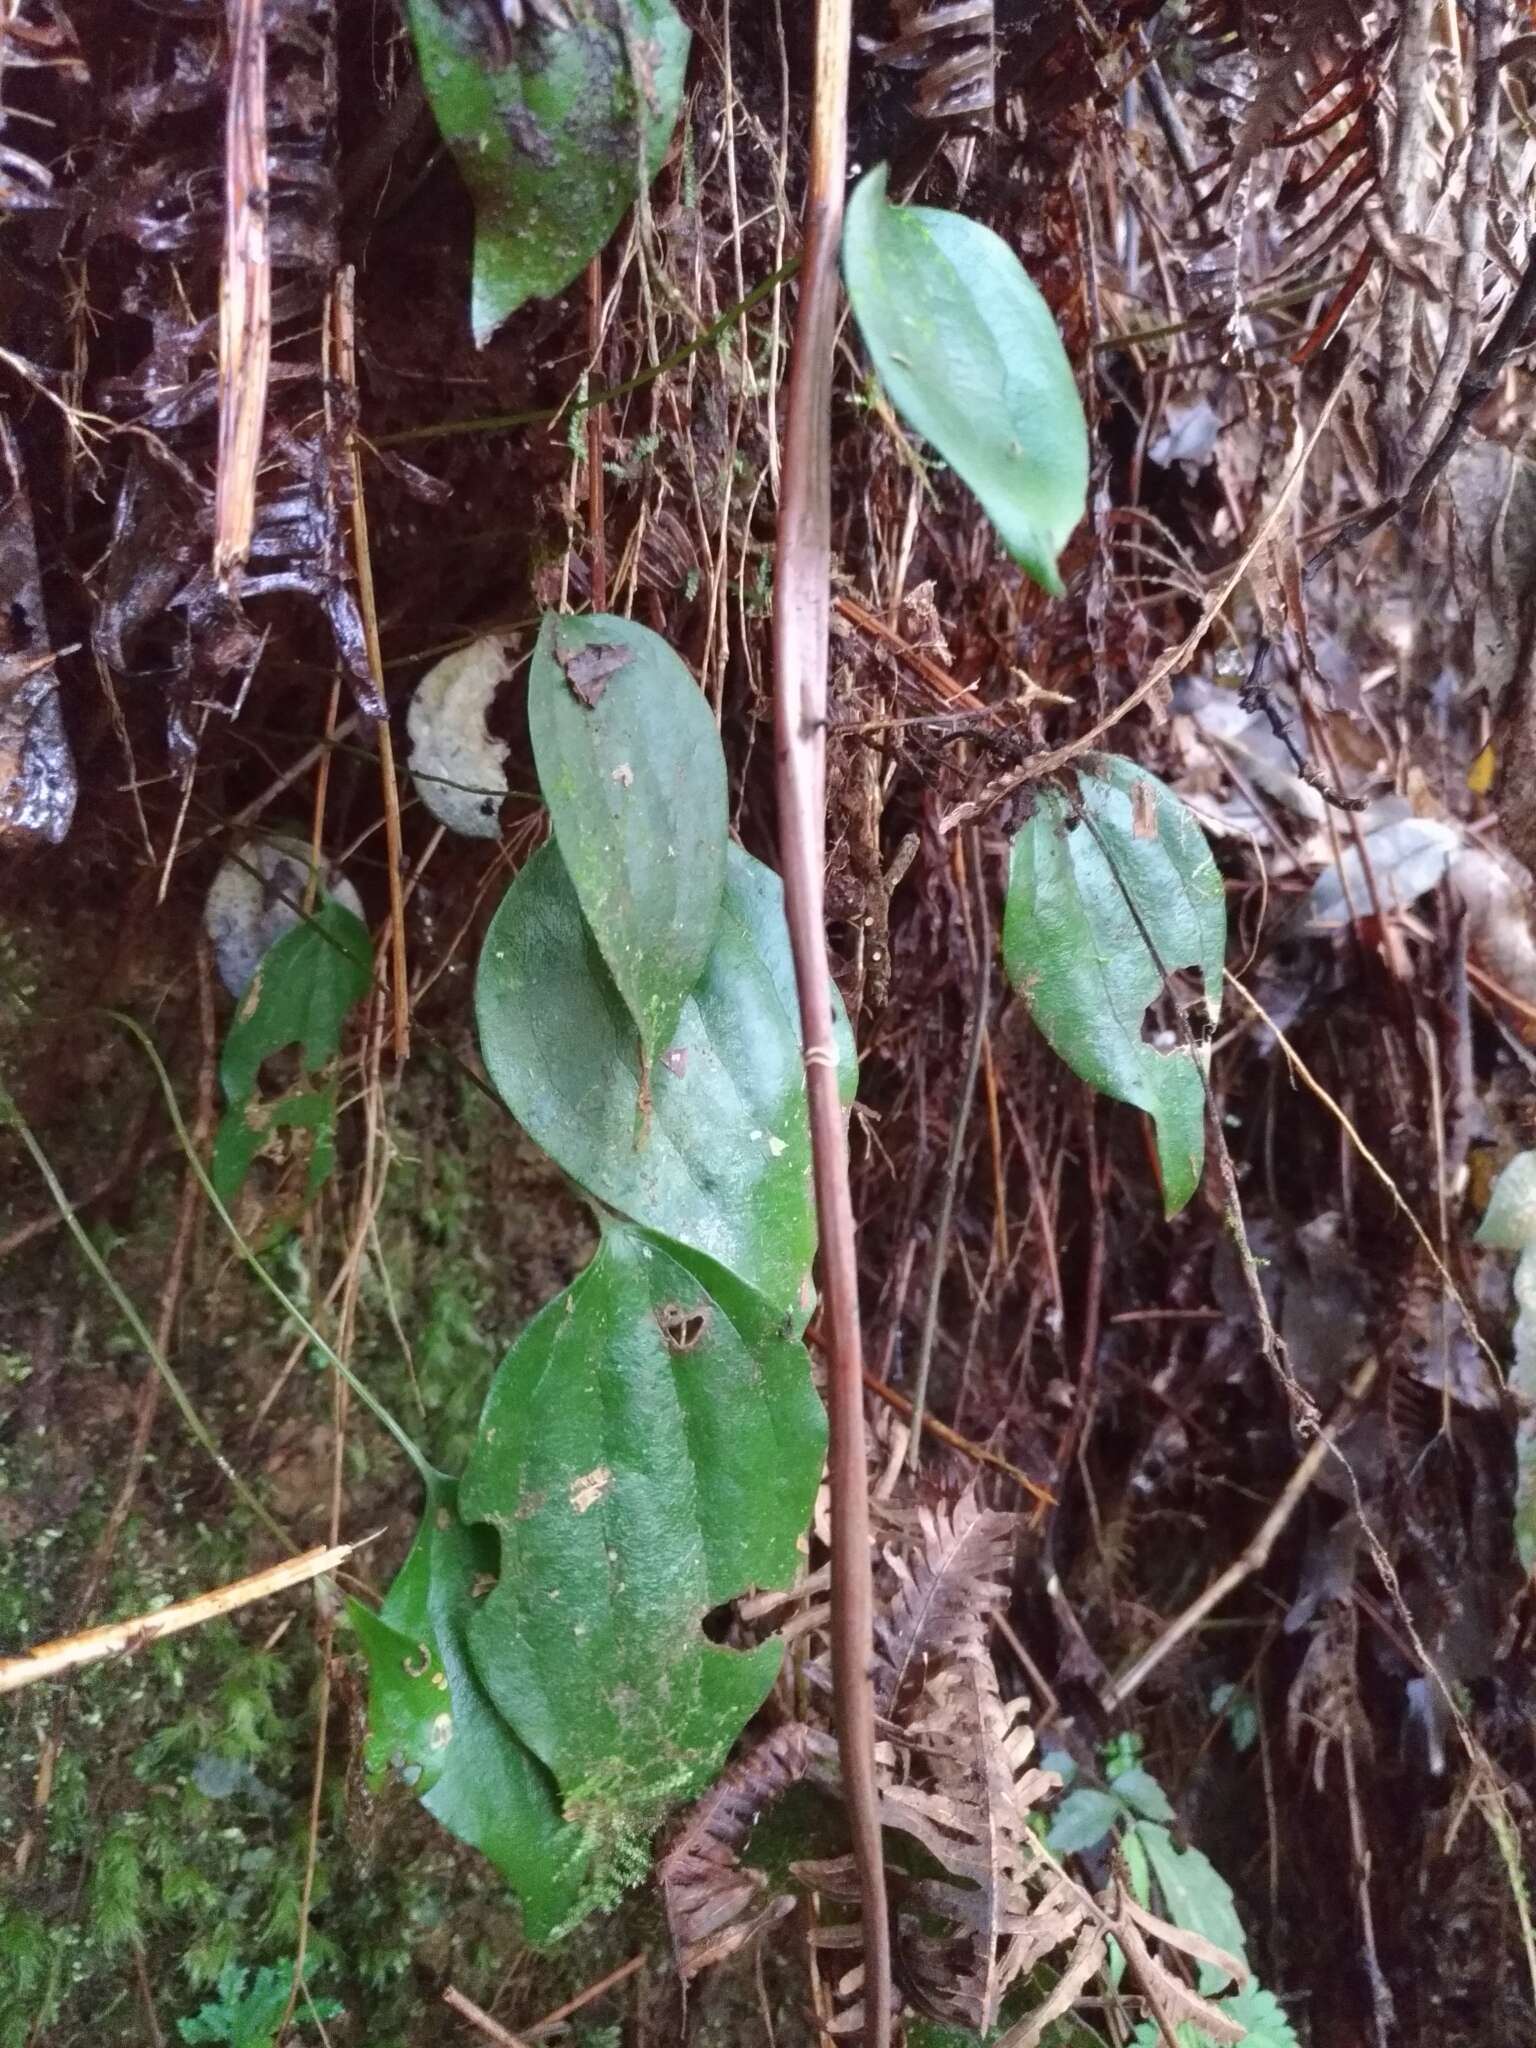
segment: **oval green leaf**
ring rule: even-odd
[[[623,10],[580,1],[567,28],[548,25],[535,7],[521,29],[491,25],[497,10],[435,0],[406,0],[427,97],[475,203],[475,232],[471,312],[475,341],[482,347],[511,313],[530,298],[548,298],[566,289],[605,245],[645,181],[649,185],[666,155],[681,106],[690,35],[669,0],[624,0]]]
[[[528,715],[536,765],[557,845],[589,928],[652,1060],[668,1049],[685,999],[702,974],[719,925],[728,835],[726,772],[718,731],[705,699],[686,667],[662,638],[630,620],[606,616],[548,616],[543,623],[530,671]]]
[[[348,1610],[370,1665],[368,1765],[375,1774],[394,1768],[444,1827],[483,1853],[520,1896],[528,1939],[549,1942],[579,1917],[585,1906],[584,1878],[591,1852],[583,1834],[564,1820],[552,1777],[499,1716],[469,1660],[464,1635],[477,1605],[495,1579],[497,1545],[490,1530],[467,1526],[459,1517],[456,1483],[439,1475],[430,1482],[425,1512],[415,1543],[377,1615],[354,1601]]]
[[[710,1643],[700,1628],[707,1610],[751,1587],[790,1584],[822,1468],[826,1424],[804,1350],[762,1300],[721,1272],[706,1283],[657,1240],[620,1224],[607,1230],[595,1261],[520,1336],[494,1378],[460,1493],[464,1516],[493,1525],[500,1542],[500,1578],[469,1623],[469,1652],[495,1706],[557,1780],[567,1816],[594,1839],[600,1874],[623,1881],[667,1806],[701,1788],[772,1684],[781,1656],[776,1641],[743,1653]]]
[[[863,177],[847,204],[842,263],[852,309],[881,384],[898,412],[934,446],[979,499],[1010,554],[1053,596],[1062,593],[1056,558],[1086,509],[1088,434],[1072,369],[1049,309],[1012,250],[991,229],[955,213],[886,203],[887,167],[881,164]]]
[[[1219,1014],[1225,941],[1223,884],[1194,815],[1155,777],[1121,757],[1100,756],[1076,773],[1079,816],[1065,795],[1051,788],[1040,793],[1034,814],[1013,840],[1002,940],[1006,971],[1048,1042],[1073,1071],[1101,1092],[1141,1108],[1154,1119],[1166,1212],[1171,1217],[1191,1199],[1203,1165],[1205,1087],[1200,1055],[1179,1044],[1163,1051],[1143,1039],[1144,1018],[1163,988],[1163,971],[1197,970],[1211,1024]]]
[[[520,871],[491,922],[478,965],[476,1005],[482,1056],[495,1088],[530,1135],[575,1181],[608,1207],[711,1258],[783,1311],[799,1308],[816,1245],[810,1155],[794,981],[779,879],[737,847],[729,847],[719,928],[703,973],[683,1006],[670,1046],[649,1069],[649,1105],[644,1100],[640,1051],[631,1019],[585,922],[557,847],[547,844]],[[845,1089],[854,1081],[851,1039],[840,1004],[836,1021]]]

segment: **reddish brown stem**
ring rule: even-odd
[[[872,1593],[861,1343],[854,1230],[844,1123],[838,1088],[824,919],[825,748],[830,590],[830,408],[837,301],[837,262],[845,179],[851,0],[818,0],[816,68],[799,303],[790,372],[775,570],[774,636],[775,712],[780,853],[801,1014],[828,1347],[832,1509],[832,1654],[839,1755],[863,1903],[865,2048],[888,2048],[891,2030],[890,1947],[874,1754]]]

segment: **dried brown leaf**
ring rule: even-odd
[[[1089,1981],[1105,1963],[1105,1946],[1103,1936],[1096,1927],[1083,1927],[1078,1935],[1074,1949],[1057,1982],[1042,2005],[1000,2037],[994,2048],[1035,2048],[1049,2026],[1069,2011]]]
[[[791,1910],[793,1902],[786,1894],[775,1897],[749,1919],[744,1918],[767,1884],[761,1873],[743,1868],[738,1855],[760,1813],[806,1774],[810,1757],[805,1725],[791,1722],[760,1741],[729,1767],[693,1809],[659,1863],[659,1874],[675,1955],[684,1980],[744,1946],[762,1929]]]
[[[78,786],[73,756],[60,712],[59,684],[47,630],[30,500],[19,454],[7,420],[0,418],[0,843],[38,837],[58,845],[66,836],[73,816]]]
[[[1201,1950],[1210,1951],[1213,1946],[1144,1912],[1121,1885],[1115,1922],[1115,1935],[1125,1953],[1128,1970],[1170,2037],[1179,2024],[1189,2023],[1218,2043],[1239,2043],[1248,2030],[1198,1994],[1148,1947],[1147,1931],[1155,1931],[1161,1941],[1194,1955],[1191,1944],[1198,1941]],[[1234,1960],[1215,1949],[1221,1968],[1236,1969],[1241,1979],[1248,1974]],[[1210,1960],[1209,1955],[1201,1954],[1199,1960]]]
[[[1154,1938],[1199,1962],[1221,1971],[1230,1978],[1236,1988],[1241,1988],[1249,1973],[1243,1961],[1192,1930],[1181,1927],[1162,1918],[1138,1903],[1130,1892],[1122,1888],[1119,1904],[1122,1923],[1128,1919],[1146,1935]]]
[[[973,1491],[968,1491],[950,1507],[922,1508],[918,1517],[920,1544],[910,1561],[901,1547],[887,1547],[883,1562],[896,1581],[896,1591],[876,1623],[876,1705],[880,1713],[889,1713],[920,1674],[924,1659],[957,1654],[968,1645],[985,1647],[985,1616],[1004,1603],[1018,1516],[980,1508]]]

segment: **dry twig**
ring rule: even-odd
[[[801,283],[786,414],[774,600],[775,721],[781,862],[800,1007],[829,1350],[833,1540],[833,1663],[840,1756],[863,1905],[865,2040],[868,2048],[887,2048],[891,2038],[890,1947],[874,1756],[875,1726],[870,1669],[873,1639],[862,1358],[857,1266],[845,1127],[839,1096],[824,912],[825,767],[830,579],[830,407],[838,281],[837,256],[843,206],[851,19],[850,0],[817,0],[815,85]]]
[[[373,1536],[350,1543],[317,1547],[230,1584],[150,1613],[108,1624],[34,1647],[18,1655],[0,1659],[0,1695],[43,1680],[56,1678],[106,1659],[124,1656],[333,1571]]]

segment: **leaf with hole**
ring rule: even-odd
[[[225,1208],[232,1208],[258,1155],[283,1131],[308,1132],[310,1143],[302,1196],[307,1203],[329,1177],[334,1167],[336,1095],[333,1087],[297,1090],[269,1102],[249,1101],[233,1108],[219,1121],[209,1170],[213,1186]]]
[[[256,1099],[261,1067],[268,1058],[296,1046],[302,1071],[311,1076],[337,1056],[345,1018],[371,985],[372,951],[367,929],[353,911],[334,898],[324,898],[313,915],[288,930],[263,955],[238,1008],[220,1056],[220,1081],[229,1106],[214,1140],[214,1180],[224,1206],[231,1206],[259,1149],[280,1128],[306,1128],[314,1138],[309,1177],[311,1193],[330,1168],[335,1096],[331,1090],[291,1092],[279,1102],[264,1105]]]
[[[415,689],[406,716],[412,748],[408,766],[419,798],[438,823],[461,835],[494,841],[500,837],[500,812],[509,788],[503,766],[509,746],[489,733],[485,719],[498,690],[514,667],[504,638],[491,633],[451,652],[426,672]]]
[[[1164,971],[1195,970],[1210,1024],[1219,1014],[1225,941],[1223,885],[1199,825],[1186,807],[1155,777],[1120,757],[1099,756],[1075,771],[1075,799],[1054,788],[1040,792],[1034,813],[1013,840],[1002,940],[1006,971],[1050,1045],[1076,1074],[1104,1093],[1145,1110],[1154,1120],[1166,1212],[1171,1216],[1186,1205],[1199,1181],[1204,1153],[1204,1060],[1199,1023],[1190,1024],[1192,1044],[1149,1045],[1144,1036],[1145,1014],[1164,990]]]
[[[616,617],[546,615],[529,678],[529,722],[537,770],[559,852],[589,928],[652,1061],[669,1049],[684,1000],[700,979],[720,922],[728,832],[725,762],[714,717],[688,670],[663,639],[632,621]]]
[[[584,919],[558,848],[548,845],[522,868],[492,919],[478,966],[476,1005],[482,1053],[492,1084],[530,1135],[578,1183],[605,1205],[715,1260],[784,1311],[800,1309],[816,1244],[809,1143],[793,974],[779,878],[738,848],[729,847],[719,927],[702,975],[684,1004],[669,1047],[644,1076],[633,1024]],[[856,1072],[846,1017],[838,1004],[835,1018],[843,1086],[851,1094]]]
[[[1073,373],[1051,314],[1011,248],[989,229],[957,213],[886,203],[887,166],[867,173],[849,199],[843,239],[843,268],[853,312],[883,388],[898,412],[935,447],[978,498],[1009,552],[1051,595],[1062,594],[1057,558],[1086,509],[1088,435]]]
[[[406,0],[427,98],[474,201],[475,223],[471,316],[475,341],[482,347],[520,304],[564,291],[608,241],[645,182],[648,187],[667,153],[681,106],[690,35],[669,0],[571,0],[567,25],[557,25],[534,6],[518,28],[494,7],[474,7],[443,0]]]
[[[471,1658],[497,1709],[557,1780],[567,1816],[595,1839],[599,1872],[624,1880],[643,1870],[644,1845],[665,1808],[701,1788],[772,1684],[782,1652],[776,1641],[743,1652],[710,1643],[701,1627],[708,1611],[750,1588],[790,1584],[822,1469],[826,1425],[802,1345],[783,1334],[783,1319],[727,1274],[675,1256],[661,1240],[618,1224],[607,1229],[595,1261],[523,1331],[493,1380],[460,1493],[464,1517],[492,1525],[500,1542],[499,1577],[467,1627]]]
[[[375,1776],[393,1768],[443,1826],[483,1853],[520,1896],[529,1939],[548,1941],[580,1915],[589,1850],[581,1831],[565,1822],[550,1774],[506,1724],[476,1673],[465,1645],[466,1631],[494,1581],[498,1549],[492,1532],[460,1520],[455,1481],[434,1476],[415,1543],[377,1615],[354,1600],[349,1613],[368,1660],[370,1679],[368,1763]]]

